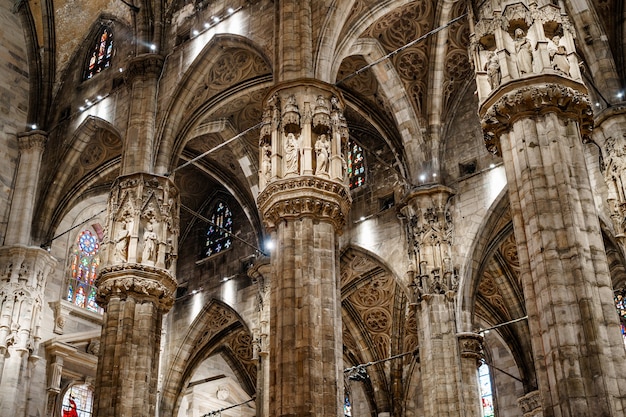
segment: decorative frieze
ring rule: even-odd
[[[539,417],[543,415],[540,392],[537,390],[526,394],[518,399],[517,402],[519,407],[522,411],[524,417]]]
[[[593,114],[590,101],[584,86],[575,82],[557,83],[555,78],[544,78],[541,83],[529,85],[510,85],[499,93],[495,100],[489,100],[482,105],[479,112],[482,118],[481,123],[485,134],[484,138],[488,151],[500,156],[499,137],[502,133],[509,131],[516,121],[525,118],[532,118],[538,115],[554,112],[578,123],[583,140],[589,139],[593,125]]]
[[[440,185],[421,187],[409,192],[400,206],[400,210],[406,219],[406,229],[408,244],[408,254],[411,264],[409,273],[414,293],[414,300],[419,301],[424,296],[430,294],[444,294],[450,291],[456,291],[458,287],[458,275],[452,261],[452,248],[454,232],[454,227],[449,207],[449,201],[454,192],[447,187]]]
[[[317,177],[307,176],[297,178],[273,182],[258,196],[258,205],[264,216],[264,223],[268,229],[273,230],[281,220],[298,218],[302,216],[311,216],[329,221],[333,223],[337,232],[342,230],[351,202],[351,197],[345,186],[336,182]]]

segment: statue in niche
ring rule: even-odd
[[[567,51],[564,45],[560,45],[560,37],[557,35],[552,38],[548,45],[548,50],[552,66],[556,71],[568,76],[570,75],[570,64],[567,58]]]
[[[330,143],[327,139],[326,134],[321,134],[318,138],[315,144],[315,151],[317,156],[316,163],[317,161],[316,170],[315,174],[328,174],[329,161],[330,151]]]
[[[266,183],[270,181],[271,175],[271,149],[269,144],[265,143],[262,148],[262,156],[261,169],[262,175]]]
[[[146,225],[143,237],[144,242],[143,247],[142,258],[142,262],[150,262],[154,263],[156,259],[157,235],[153,230],[153,226],[151,222]]]
[[[130,228],[128,222],[124,218],[119,225],[120,227],[115,240],[115,244],[114,257],[115,261],[122,262],[128,262],[128,249],[130,237]]]
[[[501,74],[499,61],[496,52],[491,52],[488,59],[487,63],[485,65],[485,69],[487,73],[489,83],[492,89],[493,90],[499,87],[501,80]]]
[[[299,174],[299,145],[297,139],[293,133],[288,133],[285,145],[285,163],[286,169],[285,174],[291,174],[289,173]]]
[[[526,37],[523,29],[517,28],[515,31],[515,43],[516,59],[519,72],[520,75],[533,73],[532,64],[533,60],[532,51],[532,45],[530,40]]]

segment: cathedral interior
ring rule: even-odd
[[[0,410],[1,416],[34,417],[236,417],[415,417],[420,416],[521,417],[626,416],[626,173],[626,23],[626,5],[617,0],[0,0]]]

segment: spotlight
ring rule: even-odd
[[[103,96],[99,95],[95,98],[97,98],[97,100],[102,100],[103,98]]]
[[[119,70],[120,74],[121,73],[123,72],[123,68],[120,67]]]
[[[621,99],[622,99],[624,94],[622,93],[624,92],[619,92],[617,95],[618,98]]]
[[[437,177],[437,174],[435,173],[433,173],[432,177],[433,175],[433,178]]]
[[[79,108],[79,112],[80,110],[81,112],[85,110],[84,106],[80,106]]]
[[[216,16],[213,16],[212,19],[215,23],[218,23],[220,20],[220,18]]]
[[[425,174],[421,174],[419,177],[420,182],[421,181],[425,181],[426,177],[426,175]]]
[[[155,44],[151,44],[150,46],[150,50],[152,51],[156,51],[157,48]]]
[[[234,13],[234,9],[231,7],[230,6],[227,10],[228,13],[230,14]]]
[[[36,124],[32,124],[31,127],[32,130],[36,130],[37,129],[37,125]]]
[[[491,168],[495,168],[495,165],[496,164],[492,163],[488,166]]]
[[[192,32],[193,36],[198,36],[199,32],[197,29],[194,29]]]
[[[204,23],[204,28],[207,29],[210,27],[210,24],[207,22]]]

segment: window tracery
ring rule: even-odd
[[[626,346],[626,287],[620,290],[616,291],[614,295],[614,299],[619,317],[620,323],[621,332],[623,337],[625,346]]]
[[[79,234],[73,246],[70,258],[70,276],[66,296],[66,300],[76,306],[93,312],[102,313],[102,309],[96,303],[96,289],[95,282],[97,275],[97,270],[100,263],[99,251],[100,249],[100,244],[97,236],[93,234],[90,230],[86,229]]]
[[[347,167],[350,191],[353,190],[365,184],[365,165],[364,152],[361,146],[351,139],[349,139],[348,144],[348,167]]]
[[[81,384],[79,385],[74,385],[69,388],[64,396],[62,404],[62,417],[91,417],[93,408],[93,390],[88,384]]]
[[[113,48],[113,33],[110,27],[104,26],[101,30],[97,38],[95,43],[90,51],[87,66],[84,79],[89,79],[98,73],[109,67],[111,63]]]
[[[231,247],[232,243],[232,228],[233,224],[232,213],[227,204],[220,200],[215,206],[212,213],[209,226],[206,232],[206,238],[202,256],[207,257],[219,253]]]
[[[493,399],[493,395],[491,383],[491,378],[489,370],[489,366],[485,363],[482,363],[478,370],[480,390],[481,394],[481,404],[483,412],[483,417],[494,417],[495,413]]]

